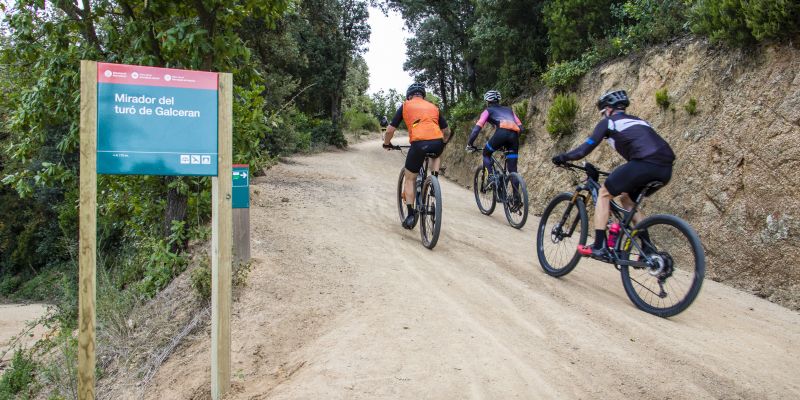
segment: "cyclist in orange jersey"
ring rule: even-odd
[[[408,211],[407,217],[403,224],[406,229],[411,229],[414,222],[415,212],[414,205],[416,178],[427,154],[434,154],[431,165],[431,172],[437,176],[441,163],[439,158],[450,136],[450,131],[447,124],[436,105],[426,100],[426,93],[425,86],[420,83],[413,83],[406,91],[406,100],[398,109],[385,132],[383,147],[388,150],[392,149],[391,140],[397,127],[404,121],[408,129],[410,145],[405,164],[405,179],[403,195]]]

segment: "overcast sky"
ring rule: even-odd
[[[406,59],[405,39],[409,36],[403,29],[403,20],[399,13],[391,11],[387,18],[378,8],[371,7],[369,21],[371,28],[371,37],[368,51],[364,56],[369,68],[370,78],[370,84],[369,93],[374,93],[382,89],[386,91],[390,88],[394,88],[403,94],[412,81],[411,77],[403,70],[402,66]]]

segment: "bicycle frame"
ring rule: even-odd
[[[614,218],[620,222],[621,233],[617,239],[613,249],[611,249],[612,261],[617,269],[624,265],[636,268],[643,268],[652,267],[652,263],[648,258],[644,261],[633,261],[620,258],[619,255],[629,253],[631,245],[635,247],[639,254],[643,254],[643,250],[634,239],[636,232],[630,225],[635,214],[644,197],[644,191],[642,191],[634,202],[634,206],[631,210],[627,210],[613,200],[610,201],[610,210]],[[572,164],[567,164],[568,167],[584,170],[587,174],[587,177],[583,184],[577,185],[571,202],[560,223],[561,227],[565,222],[566,217],[570,211],[579,196],[584,202],[588,201],[582,192],[589,192],[592,198],[592,202],[596,204],[601,186],[598,181],[600,175],[606,176],[609,174],[598,170],[598,179],[593,178],[587,169],[595,167],[582,167]],[[576,216],[575,220],[571,224],[570,229],[565,237],[571,236],[577,226],[580,217]],[[625,243],[624,248],[621,243]]]
[[[420,169],[414,186],[415,190],[414,196],[415,200],[415,209],[420,213],[425,213],[428,211],[423,208],[422,201],[422,187],[427,177],[428,166],[430,158],[426,155],[423,164]],[[394,146],[393,149],[401,151],[401,154],[407,154],[402,150],[410,148],[410,146]]]
[[[491,158],[493,163],[493,168],[495,172],[495,175],[500,177],[499,183],[499,187],[495,188],[495,192],[499,200],[503,202],[508,201],[508,195],[506,191],[506,187],[509,175],[507,168],[507,151],[493,153]],[[494,156],[496,153],[500,153],[499,157]],[[479,151],[484,150],[480,148]]]

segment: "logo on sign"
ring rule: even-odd
[[[133,79],[137,79],[139,78],[139,74],[137,72],[133,72],[131,75],[131,76]]]
[[[211,156],[209,155],[203,155],[201,161],[202,164],[210,165],[211,163]]]
[[[164,80],[168,82],[172,80],[172,79],[171,75],[167,74],[164,76]]]
[[[108,70],[105,70],[104,72],[104,76],[108,78],[110,78],[112,75],[112,71]]]
[[[190,164],[190,156],[187,154],[180,156],[180,164]]]
[[[201,156],[199,155],[191,155],[191,164],[200,164],[201,162]]]

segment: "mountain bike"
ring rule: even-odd
[[[491,215],[495,209],[497,201],[502,203],[508,223],[516,229],[520,229],[525,225],[528,215],[528,194],[525,181],[518,172],[509,173],[507,169],[506,156],[514,152],[505,151],[501,152],[495,152],[492,156],[494,175],[489,174],[488,169],[481,164],[474,171],[473,190],[479,211],[485,215]],[[498,158],[493,155],[498,153],[502,154]],[[484,149],[476,149],[481,152]]]
[[[621,272],[622,284],[630,300],[641,310],[662,317],[671,317],[687,309],[698,295],[703,282],[705,271],[705,257],[703,247],[696,233],[688,223],[673,215],[659,214],[648,216],[635,226],[631,226],[632,219],[643,200],[662,186],[662,182],[654,181],[647,184],[636,198],[632,210],[627,210],[614,201],[610,203],[611,224],[618,223],[620,229],[616,235],[608,234],[609,263]],[[578,169],[585,172],[587,178],[577,185],[573,193],[563,192],[554,197],[542,214],[537,235],[537,254],[541,266],[546,273],[555,277],[564,276],[574,269],[581,257],[577,250],[577,244],[585,245],[587,240],[588,222],[587,208],[588,194],[595,203],[600,187],[600,177],[609,175],[587,162],[582,166],[566,163],[562,166],[578,175]]]
[[[421,218],[420,230],[422,245],[431,250],[436,246],[440,232],[442,220],[442,200],[440,183],[436,175],[428,175],[428,162],[433,157],[437,157],[436,153],[427,153],[424,162],[418,173],[415,184],[415,207],[416,212],[412,229]],[[407,211],[403,197],[403,191],[405,179],[405,168],[401,168],[397,189],[397,202],[399,215],[401,223],[405,220]],[[411,146],[392,146],[392,150],[405,150]]]

